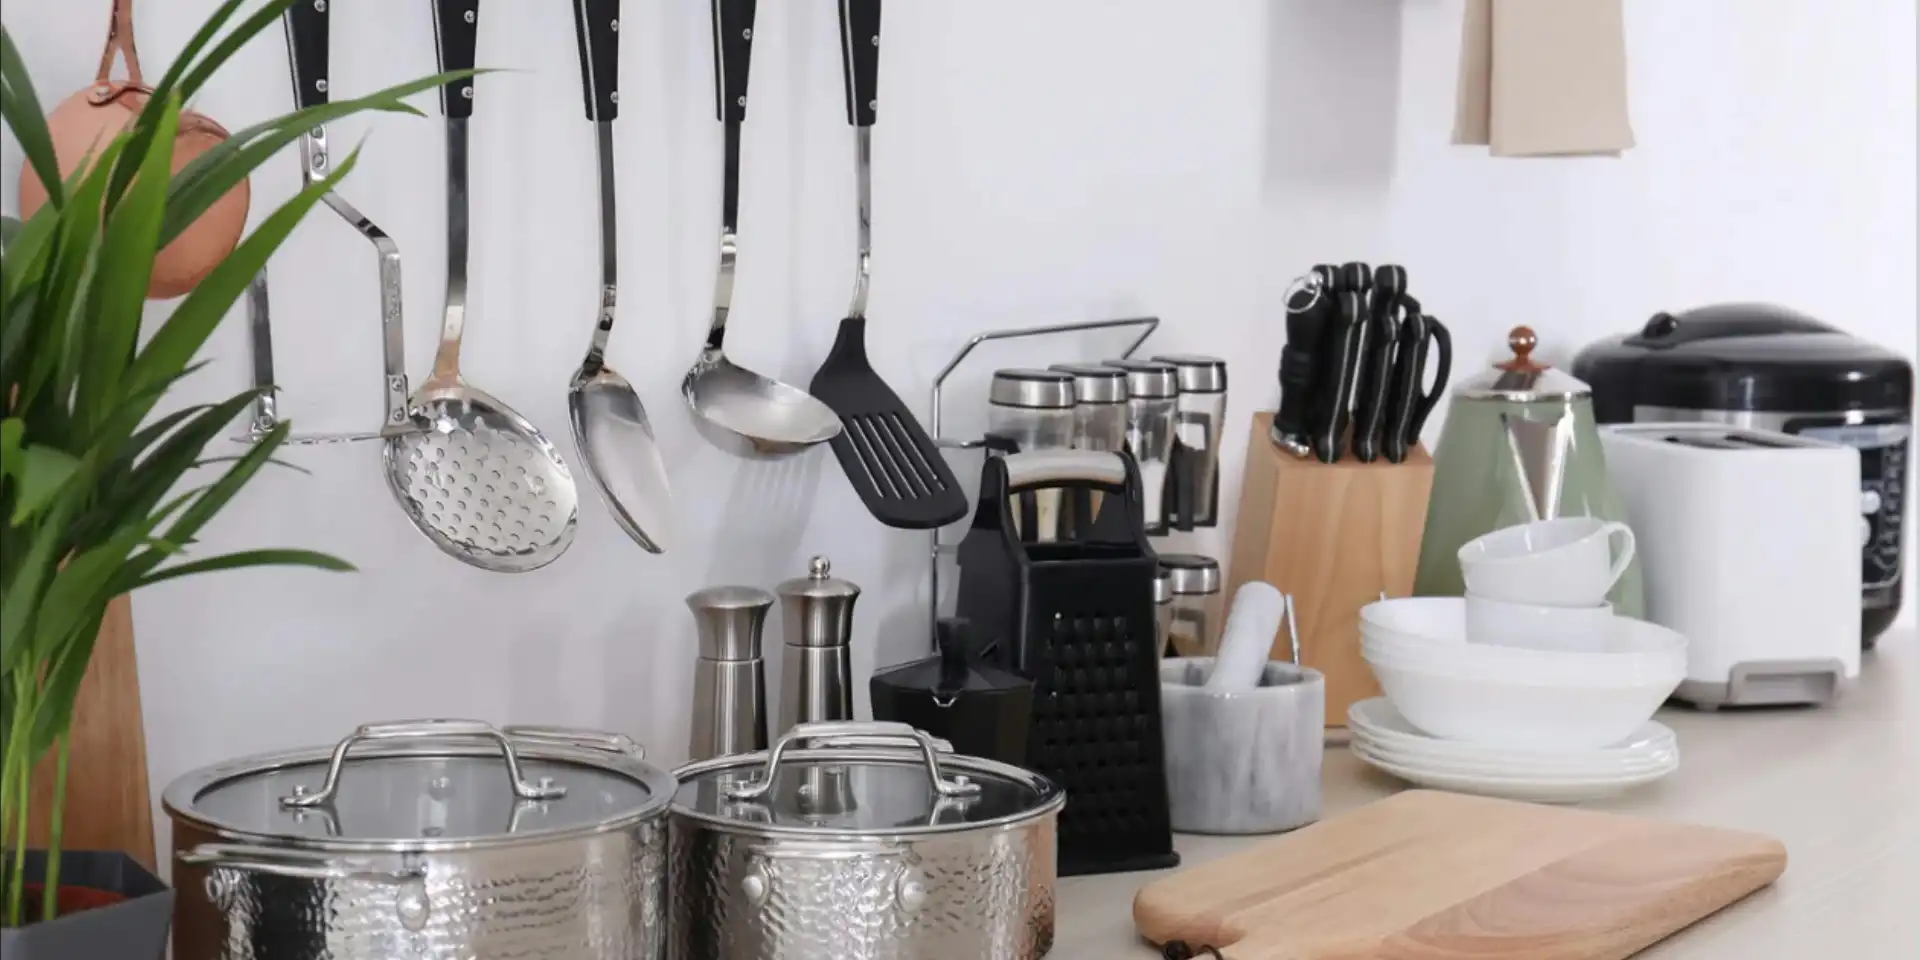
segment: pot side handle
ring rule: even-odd
[[[381,868],[368,858],[345,857],[316,852],[275,848],[244,844],[206,843],[176,854],[176,860],[185,865],[227,869],[286,878],[318,880],[350,880],[396,885],[422,882],[425,877],[425,870],[419,867]]]

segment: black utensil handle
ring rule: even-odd
[[[1337,292],[1352,292],[1365,293],[1372,287],[1372,272],[1370,267],[1362,262],[1349,262],[1340,267],[1336,284]]]
[[[329,15],[326,3],[315,0],[297,0],[284,14],[293,84],[297,106],[303,109],[328,103],[329,37]]]
[[[1382,264],[1372,270],[1371,290],[1377,294],[1383,294],[1386,300],[1382,305],[1376,308],[1376,312],[1382,309],[1391,310],[1396,306],[1397,299],[1406,294],[1408,287],[1408,275],[1404,267],[1393,264]]]
[[[597,122],[609,122],[617,117],[618,105],[620,0],[574,0],[576,35],[587,118]]]
[[[1315,425],[1314,447],[1316,455],[1325,463],[1337,462],[1343,452],[1353,396],[1359,373],[1367,331],[1361,292],[1345,291],[1336,295],[1340,316],[1330,343],[1329,360],[1319,376],[1331,379],[1322,393],[1325,404],[1320,420]]]
[[[1452,361],[1451,340],[1449,331],[1439,320],[1427,315],[1424,319],[1438,355],[1435,380],[1431,389],[1422,396],[1416,404],[1408,432],[1409,443],[1417,442],[1420,431],[1430,413],[1443,395],[1449,379]]]
[[[839,0],[841,36],[849,123],[857,127],[869,127],[875,124],[881,11],[881,0]]]
[[[476,60],[479,0],[434,0],[434,22],[439,69],[443,72],[473,70]],[[468,76],[446,84],[441,91],[443,114],[450,119],[469,118],[473,113],[474,77]]]
[[[1395,339],[1395,347],[1382,442],[1384,456],[1390,463],[1401,463],[1406,459],[1411,441],[1408,432],[1423,375],[1427,350],[1427,335],[1418,302],[1410,296],[1402,296],[1399,301],[1398,310],[1402,317]]]
[[[718,119],[725,123],[738,124],[745,120],[753,30],[758,0],[713,0],[713,18],[715,41],[715,65]]]

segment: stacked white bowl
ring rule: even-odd
[[[1670,773],[1679,760],[1670,729],[1648,721],[1685,675],[1687,641],[1669,628],[1615,614],[1605,597],[1633,557],[1633,535],[1625,525],[1588,518],[1568,518],[1509,527],[1470,542],[1459,551],[1468,596],[1382,600],[1361,610],[1362,650],[1391,706],[1373,700],[1356,705],[1349,718],[1355,753],[1394,774],[1461,790],[1460,774],[1479,779],[1485,792],[1539,799],[1579,799],[1611,792]],[[1546,789],[1582,783],[1591,789]]]

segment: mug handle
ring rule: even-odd
[[[1624,574],[1634,558],[1636,547],[1635,534],[1626,523],[1614,521],[1604,525],[1601,532],[1611,542],[1617,534],[1621,539],[1617,558],[1613,563],[1609,573],[1608,591],[1611,591]]]

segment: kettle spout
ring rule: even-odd
[[[1572,444],[1571,421],[1561,412],[1554,412],[1550,419],[1538,420],[1502,412],[1501,417],[1516,474],[1523,486],[1523,497],[1530,522],[1559,517],[1561,497],[1566,475],[1568,456]]]

